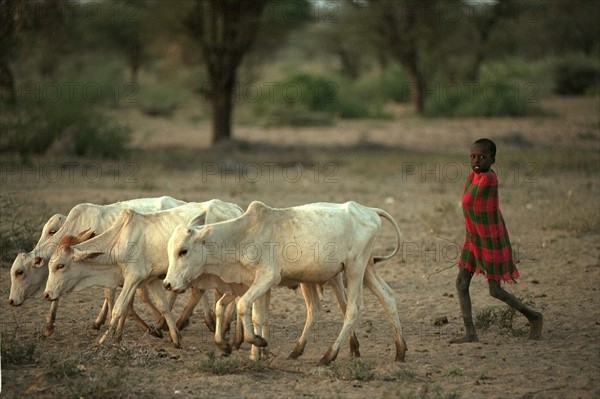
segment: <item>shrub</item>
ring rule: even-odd
[[[471,86],[456,86],[456,91],[453,86],[448,86],[441,90],[430,95],[426,103],[425,115],[433,117],[462,117],[475,116],[496,117],[507,116],[511,117],[533,115],[543,115],[548,114],[536,105],[537,99],[521,92],[520,86],[508,81],[487,81]]]
[[[37,344],[29,340],[17,339],[14,335],[7,337],[3,332],[0,336],[1,357],[4,364],[13,365],[27,365],[36,363],[38,359],[38,353]]]
[[[2,195],[0,198],[0,261],[12,262],[20,251],[33,249],[36,243],[42,221],[29,218],[23,216],[21,210],[23,204],[14,201],[12,197]]]
[[[262,124],[269,126],[289,125],[294,126],[324,126],[333,124],[335,117],[347,119],[366,118],[387,118],[391,117],[382,110],[386,101],[393,101],[406,97],[404,77],[400,69],[393,69],[381,75],[371,75],[359,81],[351,81],[340,78],[332,78],[315,74],[303,73],[294,75],[285,80],[280,84],[274,85],[267,96],[262,96],[253,106],[255,115],[262,119]]]
[[[598,92],[598,87],[600,80],[600,72],[598,63],[584,57],[571,56],[556,63],[554,73],[555,93],[562,95],[582,95],[593,91]]]
[[[22,103],[0,116],[0,129],[3,133],[0,143],[0,152],[10,152],[22,154],[43,154],[52,148],[67,155],[82,155],[115,158],[123,154],[126,150],[130,140],[130,129],[115,122],[101,113],[87,106],[77,103],[51,102],[53,103]]]

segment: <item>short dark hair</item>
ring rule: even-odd
[[[486,138],[482,138],[475,141],[474,144],[482,144],[487,146],[490,152],[492,158],[495,158],[496,152],[496,147],[495,143],[491,140]]]

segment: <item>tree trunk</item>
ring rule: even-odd
[[[232,123],[233,109],[233,92],[235,85],[235,73],[230,73],[221,70],[219,72],[226,76],[216,76],[212,78],[213,87],[210,99],[212,107],[213,135],[213,143],[230,140],[232,131],[231,127]]]
[[[426,81],[422,74],[415,65],[410,66],[406,66],[407,72],[411,81],[411,101],[417,114],[422,115],[425,109],[426,97]]]
[[[4,62],[0,62],[0,89],[2,92],[6,92],[6,95],[2,95],[0,99],[10,104],[16,104],[17,98],[14,78],[8,64]]]

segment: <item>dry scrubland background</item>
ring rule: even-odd
[[[201,145],[209,127],[194,128],[178,118],[167,120],[148,119],[133,111],[118,111],[118,117],[136,119],[135,146],[148,149],[126,161],[97,161],[38,157],[2,176],[2,232],[21,229],[23,221],[30,222],[35,240],[42,222],[55,212],[67,213],[74,204],[87,201],[107,203],[128,198],[168,195],[191,201],[219,198],[245,206],[256,198],[278,208],[317,201],[356,201],[388,210],[398,222],[404,234],[401,254],[377,268],[394,290],[409,349],[405,364],[394,363],[389,325],[373,295],[366,291],[364,309],[356,329],[361,345],[362,359],[353,361],[345,347],[332,367],[316,368],[317,363],[337,333],[341,319],[331,291],[324,290],[323,310],[302,359],[287,360],[305,318],[302,295],[286,289],[275,289],[271,305],[270,360],[253,364],[247,360],[248,347],[221,360],[199,313],[193,317],[191,326],[183,331],[184,349],[175,351],[167,340],[145,336],[129,322],[122,345],[104,348],[94,346],[99,333],[88,328],[101,304],[100,288],[71,294],[61,302],[55,335],[41,338],[46,302],[33,299],[16,309],[1,300],[2,362],[3,396],[136,397],[527,397],[598,397],[599,391],[599,261],[598,98],[565,98],[544,101],[542,105],[557,112],[555,118],[503,118],[424,121],[417,117],[371,124],[350,123],[330,128],[291,129],[294,145],[278,139],[279,129],[239,128],[240,136],[249,142],[208,150]],[[546,316],[542,341],[528,341],[525,318],[510,313],[488,296],[483,277],[475,278],[472,287],[474,310],[482,324],[479,343],[449,346],[447,340],[463,331],[454,286],[456,257],[464,234],[459,204],[470,142],[482,135],[496,139],[499,149],[496,167],[501,177],[501,204],[522,273],[522,283],[508,288]],[[393,247],[393,230],[384,222],[376,250],[383,253]],[[1,296],[7,299],[10,285],[9,270],[12,259],[2,260]],[[449,324],[434,326],[436,318],[447,316]],[[390,132],[402,132],[395,141]],[[142,305],[136,307],[149,320]]]

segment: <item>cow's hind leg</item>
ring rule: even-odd
[[[342,273],[339,273],[336,277],[328,282],[328,283],[332,288],[336,297],[339,307],[343,316],[346,313],[347,301],[343,284]],[[349,342],[351,354],[355,357],[360,357],[359,346],[359,342],[354,331],[352,331],[350,335]]]
[[[337,338],[319,362],[320,365],[327,365],[334,361],[338,354],[342,343],[346,340],[353,328],[359,316],[363,297],[363,281],[365,270],[369,257],[365,251],[365,255],[359,257],[351,262],[347,263],[344,269],[348,287],[347,291],[348,299],[343,325]],[[372,244],[367,247],[372,248]]]
[[[373,263],[370,261],[365,272],[364,283],[379,300],[388,318],[393,326],[394,338],[396,346],[396,361],[404,361],[407,348],[406,343],[403,337],[395,300],[393,291],[376,272]]]
[[[318,313],[320,309],[320,302],[316,284],[310,283],[302,283],[300,286],[306,305],[306,319],[303,331],[292,352],[288,357],[290,359],[296,359],[303,354],[307,341],[309,331],[314,325]]]

